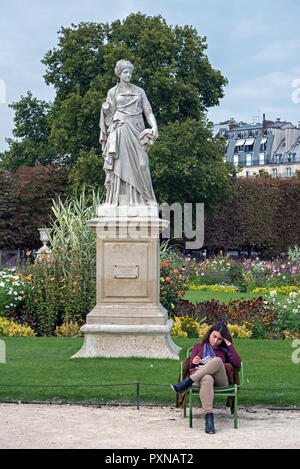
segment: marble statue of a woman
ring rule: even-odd
[[[156,205],[156,200],[152,185],[147,152],[158,135],[157,124],[145,92],[142,88],[130,83],[133,67],[132,62],[121,60],[116,63],[115,72],[121,81],[114,87],[108,91],[107,97],[101,108],[100,125],[100,143],[102,147],[104,161],[106,196],[105,204],[116,206],[125,205]],[[143,113],[151,129],[145,129]]]

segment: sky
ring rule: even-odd
[[[12,136],[14,111],[7,106],[12,102],[16,102],[30,90],[35,97],[49,101],[53,100],[55,94],[53,88],[46,85],[44,81],[45,66],[40,62],[47,51],[57,46],[59,29],[85,21],[110,23],[117,19],[124,19],[131,13],[140,12],[149,16],[161,15],[169,25],[193,26],[201,37],[206,36],[208,48],[206,52],[210,62],[214,68],[220,70],[229,81],[219,105],[209,109],[208,118],[216,124],[232,117],[237,121],[252,123],[261,121],[264,113],[268,120],[284,119],[297,125],[300,120],[300,0],[116,0],[11,0],[0,3],[0,152],[9,148],[4,139]]]

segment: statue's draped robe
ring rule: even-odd
[[[105,184],[106,190],[106,203],[112,205],[149,205],[156,204],[156,200],[152,185],[147,152],[142,147],[139,137],[145,126],[143,118],[143,112],[146,116],[152,113],[151,106],[143,89],[130,83],[130,89],[125,92],[119,92],[119,85],[109,90],[106,101],[110,105],[106,115],[102,108],[100,119],[100,142],[102,146],[106,176]]]

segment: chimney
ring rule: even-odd
[[[265,117],[265,112],[263,115],[263,129],[264,129],[268,126],[274,124],[274,122],[269,120],[266,120]]]

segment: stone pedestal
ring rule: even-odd
[[[163,308],[159,301],[160,287],[160,258],[159,235],[168,222],[161,220],[158,216],[158,206],[131,207],[123,206],[115,207],[102,205],[98,209],[98,217],[87,223],[97,233],[97,303],[94,309],[88,314],[86,323],[82,328],[84,335],[84,343],[82,349],[72,357],[121,357],[132,356],[139,357],[179,359],[180,348],[171,340],[170,333],[173,323],[168,317],[167,311]]]

